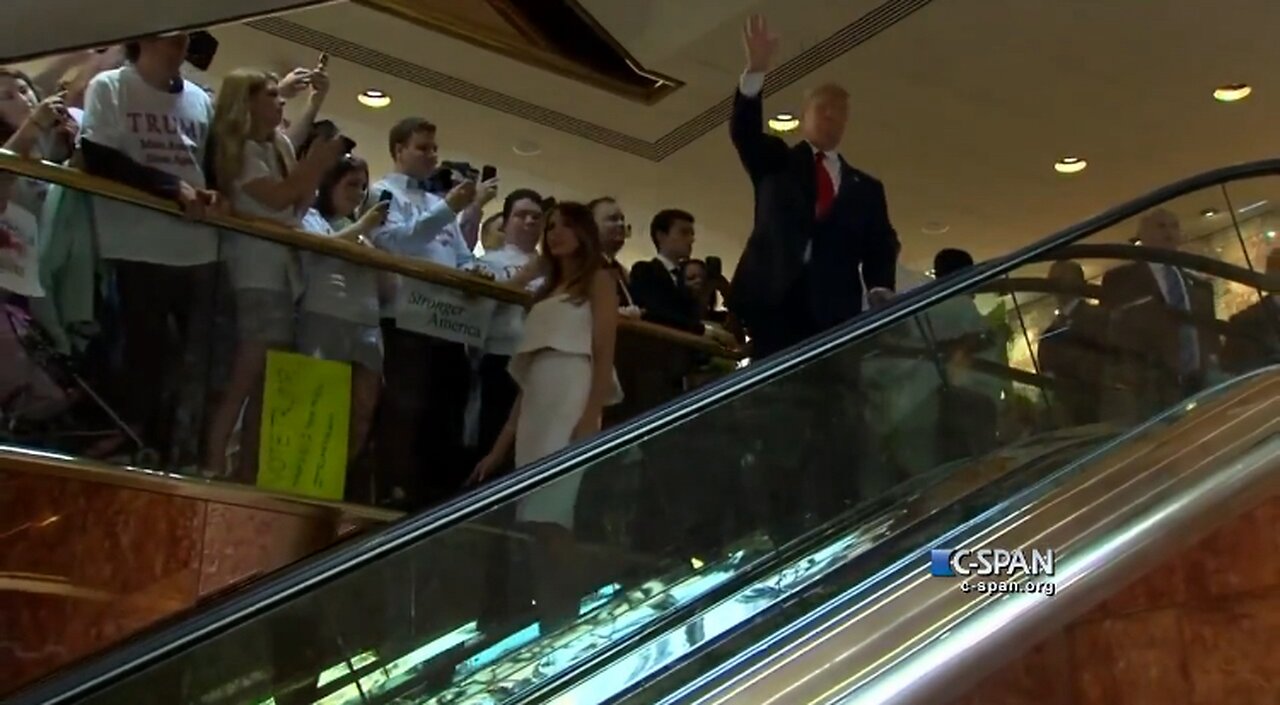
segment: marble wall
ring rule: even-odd
[[[1189,549],[1138,580],[990,676],[953,705],[1275,705],[1280,704],[1280,497],[1273,497],[1254,510],[1235,519]]]
[[[296,513],[96,481],[84,481],[0,468],[0,695],[91,653],[99,651],[153,623],[177,613],[230,588],[292,562],[334,542],[339,533],[333,519],[311,507]]]

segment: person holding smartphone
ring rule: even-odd
[[[355,458],[365,446],[381,389],[383,358],[383,341],[379,321],[378,271],[334,257],[309,252],[303,254],[303,271],[306,284],[300,310],[297,343],[299,353],[324,359],[350,363],[352,367],[352,385],[349,448],[349,458]],[[303,218],[302,228],[314,234],[372,247],[368,236],[384,222],[390,199],[377,200],[361,214],[357,212],[366,201],[369,179],[367,163],[358,157],[348,155],[341,159],[322,178],[315,203]]]
[[[275,75],[255,69],[238,69],[227,75],[220,88],[211,133],[210,180],[239,215],[270,220],[299,229],[322,178],[343,155],[344,143],[334,138],[314,140],[301,160],[296,157],[291,141],[281,129],[285,101]],[[239,458],[234,476],[246,482],[256,477],[257,447],[264,375],[268,350],[292,350],[295,336],[296,303],[304,289],[298,253],[282,244],[239,233],[226,233],[222,251],[235,296],[237,345],[223,398],[210,419],[205,458],[206,470],[221,476],[226,470],[228,442],[246,401],[250,402],[243,418]],[[316,114],[324,100],[327,85],[315,73],[309,78],[312,90],[307,119]]]
[[[385,346],[384,367],[387,388],[380,405],[378,435],[379,468],[392,479],[390,503],[409,509],[447,498],[461,486],[467,469],[463,445],[464,416],[469,392],[470,365],[465,346],[396,327],[393,295],[385,297],[382,321]],[[379,199],[389,197],[386,222],[372,233],[375,246],[391,253],[456,269],[470,269],[476,263],[462,226],[474,219],[478,236],[479,212],[497,193],[497,179],[479,183],[469,178],[454,186],[442,197],[431,192],[428,182],[438,164],[437,127],[425,118],[411,117],[399,121],[389,132],[388,147],[395,169],[371,188]]]

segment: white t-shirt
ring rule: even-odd
[[[524,321],[526,313],[524,307],[514,304],[501,304],[495,310],[485,344],[485,351],[497,355],[513,355],[523,335]],[[528,253],[512,245],[506,245],[500,249],[485,254],[479,261],[480,265],[492,273],[497,281],[509,281],[527,265],[536,258],[536,253]],[[541,278],[530,282],[527,288],[532,291],[537,289],[541,284]]]
[[[227,262],[233,289],[255,289],[286,292],[296,295],[302,292],[302,277],[298,260],[292,249],[279,243],[234,231],[224,231],[222,237],[224,258]],[[244,149],[242,170],[233,185],[232,206],[237,215],[271,220],[295,229],[300,227],[305,209],[287,208],[280,210],[271,210],[244,192],[241,188],[246,184],[259,179],[283,180],[286,176],[284,162],[286,155],[282,155],[272,142],[246,141]],[[287,140],[281,137],[278,148],[293,151]]]
[[[311,252],[304,252],[302,261],[306,284],[301,309],[306,312],[323,314],[362,325],[378,326],[379,320],[378,274],[376,270],[337,258]],[[303,217],[302,228],[313,234],[332,237],[338,234],[330,223],[316,210],[312,209]]]
[[[213,105],[205,91],[187,81],[177,94],[158,90],[147,84],[131,65],[96,75],[87,88],[80,138],[115,149],[139,163],[176,176],[197,189],[206,187],[202,168],[205,144],[213,116]],[[175,217],[101,197],[94,203],[100,257],[181,266],[216,262],[219,242],[214,228],[185,222]]]

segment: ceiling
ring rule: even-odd
[[[182,28],[197,28],[217,23],[280,12],[328,0],[172,0],[160,3],[149,0],[111,0],[109,7],[96,0],[3,0],[4,21],[0,23],[0,64],[67,49],[92,47],[139,36]]]
[[[719,254],[732,266],[750,230],[751,190],[729,143],[724,111],[743,63],[738,29],[748,12],[766,12],[782,37],[782,67],[770,76],[769,112],[795,109],[804,87],[827,79],[844,84],[852,92],[852,119],[842,152],[851,163],[883,179],[908,266],[922,270],[940,247],[965,247],[981,258],[996,256],[1171,180],[1226,163],[1271,155],[1280,94],[1265,72],[1274,61],[1268,42],[1251,39],[1246,28],[1280,26],[1280,4],[1270,0],[1220,0],[1216,3],[1030,0],[680,0],[578,0],[644,66],[685,83],[653,106],[642,104],[354,4],[338,3],[215,30],[222,46],[211,77],[242,64],[278,69],[313,64],[320,48],[330,52],[334,89],[326,112],[355,138],[378,172],[387,169],[385,132],[397,118],[418,113],[438,123],[443,157],[499,165],[505,189],[529,186],[565,199],[618,196],[637,230],[623,255],[630,260],[652,255],[644,225],[660,207],[684,207],[698,217],[697,255]],[[1218,104],[1209,95],[1215,85],[1250,81],[1256,93],[1239,104]],[[355,103],[355,93],[374,86],[393,95],[392,107],[374,112]],[[1068,153],[1087,157],[1089,169],[1069,178],[1052,171],[1053,160]],[[511,148],[520,142],[537,143],[540,155],[520,157]],[[946,233],[927,235],[921,230],[929,223],[944,223]]]

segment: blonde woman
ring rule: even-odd
[[[318,139],[301,161],[296,160],[291,142],[281,130],[284,103],[276,76],[256,69],[237,69],[225,78],[218,92],[210,139],[209,182],[228,199],[237,215],[267,219],[298,229],[324,174],[337,162],[345,148],[339,139]],[[210,421],[206,449],[206,469],[220,475],[225,472],[227,445],[246,400],[250,402],[243,421],[237,478],[249,482],[256,474],[257,437],[261,411],[261,390],[268,349],[291,349],[294,338],[295,304],[303,288],[297,254],[284,245],[238,233],[223,233],[222,253],[236,298],[237,344],[224,396]],[[310,73],[311,96],[307,114],[300,122],[302,131],[309,127],[327,92],[327,82],[320,71]]]

